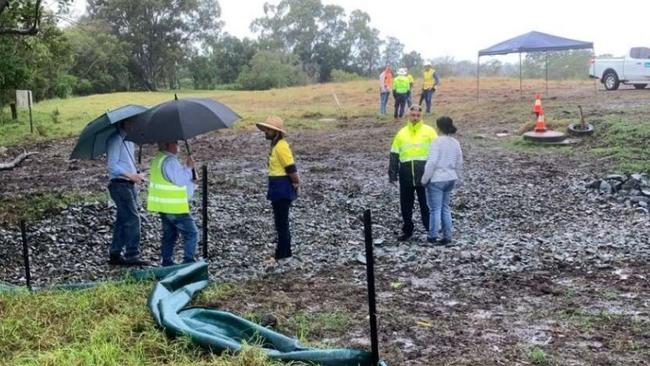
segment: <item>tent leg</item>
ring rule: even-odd
[[[548,97],[548,51],[545,51],[545,85],[546,97]]]
[[[477,78],[476,82],[477,88],[477,101],[479,101],[480,97],[480,56],[478,56],[477,59]]]
[[[520,99],[523,99],[523,95],[522,80],[522,55],[520,51],[519,56],[519,64],[520,82]]]
[[[594,95],[597,95],[598,89],[598,84],[597,86],[598,79],[596,78],[594,78]],[[595,55],[595,50],[593,47],[592,49],[592,58],[594,61],[595,63],[596,54]],[[594,75],[595,73],[595,64],[594,65]]]

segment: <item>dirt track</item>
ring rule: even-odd
[[[604,198],[590,198],[580,192],[580,183],[590,176],[609,173],[608,162],[565,155],[553,149],[542,156],[525,154],[506,149],[494,133],[504,130],[515,132],[524,118],[513,114],[526,108],[505,89],[480,109],[462,107],[472,98],[459,92],[440,97],[436,102],[457,121],[466,161],[467,184],[457,192],[453,202],[458,247],[434,248],[425,245],[422,228],[411,242],[399,244],[394,240],[399,228],[398,191],[387,183],[388,145],[399,124],[366,120],[329,122],[322,128],[291,131],[290,139],[306,185],[292,212],[297,263],[281,270],[265,270],[261,262],[272,253],[273,231],[270,208],[264,198],[266,141],[255,131],[231,131],[198,138],[193,144],[197,160],[209,163],[211,200],[212,274],[216,280],[231,280],[240,287],[232,297],[215,301],[218,306],[241,313],[276,313],[284,317],[298,311],[313,314],[340,312],[347,315],[348,330],[312,333],[309,340],[340,346],[366,347],[364,268],[355,258],[364,250],[360,216],[365,207],[374,210],[382,355],[392,365],[495,365],[532,364],[531,348],[543,349],[549,365],[648,365],[650,357],[650,267],[650,219],[645,215],[612,205]],[[103,205],[89,205],[34,225],[35,278],[42,283],[110,277],[119,272],[104,264],[112,212]],[[72,141],[40,146],[40,157],[10,173],[0,173],[4,196],[23,190],[44,191],[76,187],[99,192],[104,185],[103,166],[94,162],[65,162]],[[0,280],[20,283],[21,271],[16,229],[4,225],[0,227]],[[593,112],[606,114],[623,106],[632,110],[644,104],[644,93],[621,91]],[[576,103],[587,103],[592,94],[586,89],[574,94],[559,89],[556,110],[569,109]],[[158,260],[156,217],[151,216],[145,226],[151,230],[142,240],[147,259]],[[500,117],[487,119],[490,108]]]

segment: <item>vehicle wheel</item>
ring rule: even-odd
[[[637,89],[643,89],[648,85],[646,84],[633,84],[636,90]]]
[[[611,70],[606,72],[603,76],[602,80],[604,85],[607,90],[617,90],[619,86],[620,82],[618,77],[615,71],[611,71]]]

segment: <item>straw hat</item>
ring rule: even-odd
[[[264,122],[262,122],[256,123],[256,125],[260,130],[264,131],[265,129],[269,129],[281,132],[282,133],[286,134],[286,130],[285,132],[283,125],[283,121],[280,117],[274,116],[268,116]]]
[[[399,75],[407,75],[407,70],[404,68],[400,68],[397,73]]]

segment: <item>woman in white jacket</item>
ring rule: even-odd
[[[457,130],[450,117],[444,116],[437,119],[436,123],[440,136],[431,143],[429,153],[421,183],[426,186],[427,202],[430,212],[430,228],[427,238],[428,242],[440,245],[451,245],[452,231],[453,226],[450,207],[449,205],[454,187],[460,186],[462,177],[463,163],[462,151],[459,142],[452,136]],[[440,228],[442,231],[442,238],[438,238]]]

